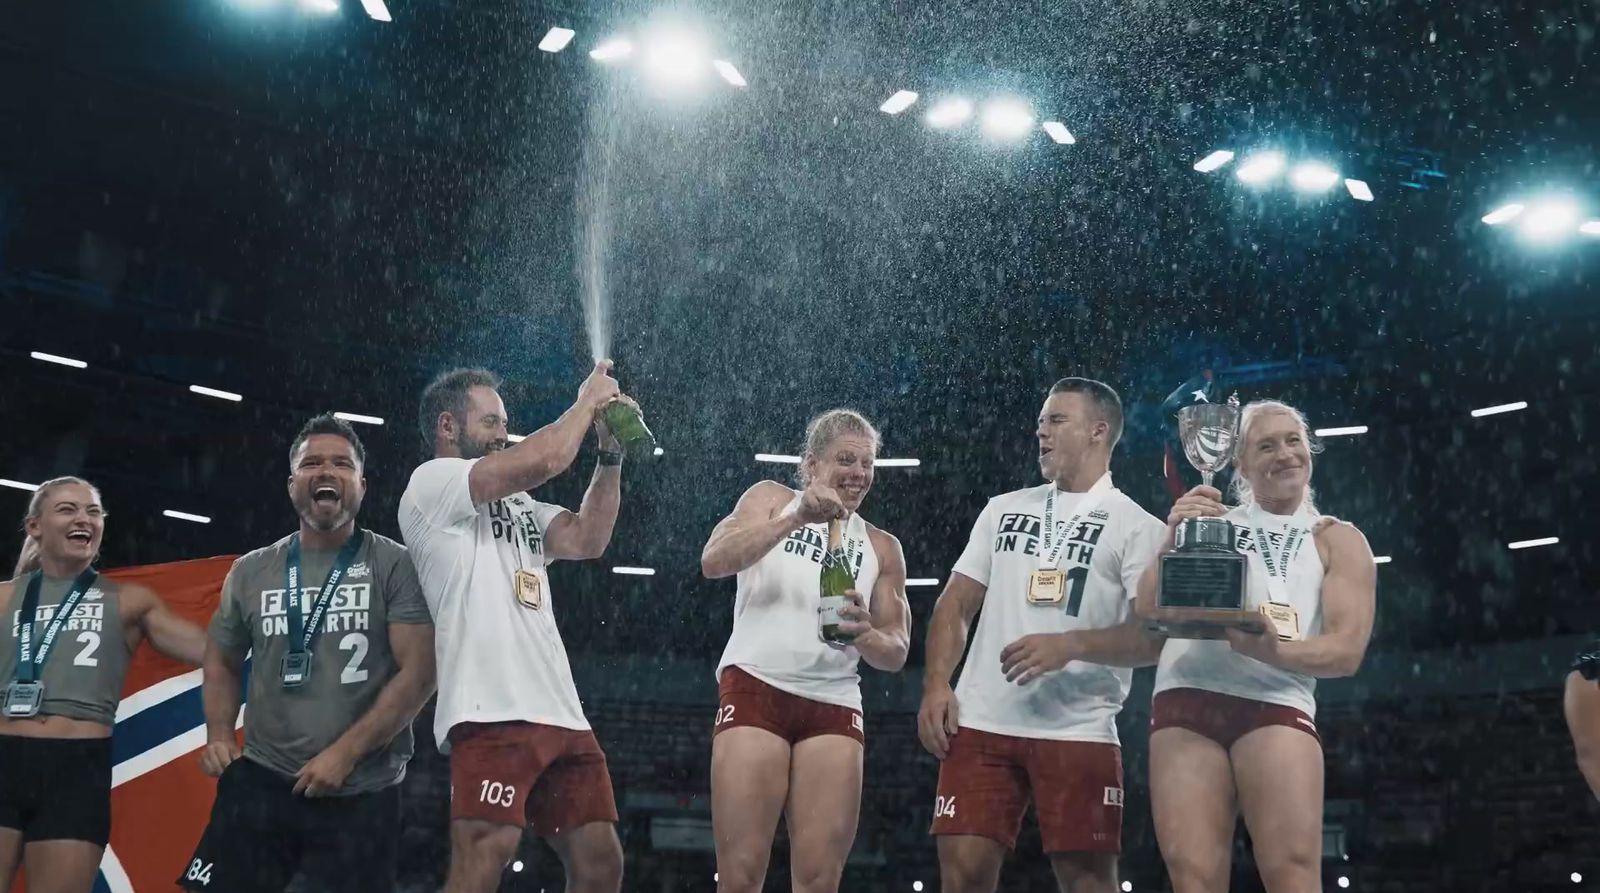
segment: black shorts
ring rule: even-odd
[[[192,858],[176,882],[187,890],[226,893],[282,893],[297,872],[304,872],[307,890],[317,893],[392,893],[396,888],[396,864],[400,831],[400,786],[363,794],[309,798],[292,793],[294,782],[245,758],[235,760],[220,777],[210,820]]]
[[[112,755],[111,738],[37,738],[0,734],[0,827],[21,831],[24,841],[75,840],[105,846],[109,840]]]

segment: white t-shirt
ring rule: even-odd
[[[718,678],[725,667],[737,666],[775,688],[808,699],[861,711],[857,648],[834,648],[820,640],[818,623],[821,563],[827,544],[827,525],[814,523],[796,530],[750,567],[738,573],[733,630],[717,669]],[[879,570],[878,556],[868,536],[866,521],[853,513],[840,532],[846,543],[855,543],[852,571],[857,587],[869,609]],[[788,507],[800,500],[798,493]]]
[[[1021,686],[1006,680],[999,657],[1004,647],[1028,634],[1107,628],[1121,624],[1129,617],[1139,578],[1163,541],[1165,526],[1119,490],[1110,489],[1072,531],[1066,529],[1085,493],[1057,493],[1054,527],[1069,539],[1058,566],[1068,574],[1065,599],[1056,605],[1033,605],[1026,599],[1030,575],[1039,568],[1040,532],[1046,499],[1053,483],[1000,495],[990,500],[974,524],[971,539],[953,570],[987,587],[975,634],[956,688],[962,727],[1026,738],[1119,743],[1114,720],[1131,686],[1132,670],[1076,661]]]
[[[1219,640],[1168,639],[1163,648],[1156,677],[1155,693],[1178,688],[1193,688],[1295,708],[1315,718],[1315,678],[1303,674],[1278,668],[1233,651],[1228,642]],[[1303,635],[1309,637],[1322,633],[1321,587],[1324,570],[1313,536],[1306,536],[1291,563],[1287,586],[1288,600],[1298,613]],[[1270,601],[1264,566],[1251,556],[1256,550],[1248,507],[1236,507],[1223,516],[1236,525],[1236,549],[1247,556],[1247,607],[1256,608]],[[1258,516],[1264,519],[1270,549],[1277,551],[1283,548],[1283,538],[1292,517],[1262,513]],[[1294,519],[1309,530],[1316,517],[1304,513]]]
[[[438,679],[435,733],[440,750],[448,753],[448,733],[456,723],[524,721],[578,730],[588,730],[565,650],[555,620],[542,538],[550,523],[566,510],[519,493],[480,506],[472,503],[468,480],[474,460],[438,457],[417,467],[399,503],[399,524],[434,620]],[[531,571],[540,581],[542,603],[537,609],[524,605],[515,594],[514,575],[520,569]]]

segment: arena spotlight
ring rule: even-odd
[[[981,114],[980,127],[983,134],[990,139],[1002,141],[1015,141],[1025,136],[1032,128],[1035,118],[1031,108],[1020,100],[1009,98],[991,100],[985,103]]]
[[[1392,562],[1392,556],[1382,555],[1384,556],[1374,556],[1373,560],[1375,564],[1387,564]]]
[[[1193,169],[1198,172],[1208,173],[1221,168],[1234,159],[1235,153],[1229,150],[1215,150],[1193,164]]]
[[[654,576],[656,572],[653,568],[620,566],[616,566],[612,568],[613,574],[629,576]]]
[[[15,489],[31,492],[38,490],[38,485],[8,479],[0,478],[0,487]]]
[[[1125,893],[1132,893],[1133,889],[1133,884],[1129,881],[1123,881],[1121,884],[1121,890]]]
[[[1529,406],[1525,400],[1474,409],[1470,413],[1473,418],[1477,418],[1523,410]]]
[[[922,893],[924,886],[922,880],[914,880],[912,886],[912,890],[916,893]]]
[[[537,46],[539,50],[550,53],[557,53],[566,48],[576,34],[574,30],[562,27],[551,27],[543,37]]]
[[[919,459],[913,458],[881,458],[875,461],[874,466],[878,468],[900,468],[919,467],[921,463]]]
[[[801,461],[801,457],[797,456],[778,454],[757,453],[755,456],[755,461],[760,462],[782,464],[799,464]]]
[[[1550,241],[1569,234],[1577,228],[1579,213],[1576,203],[1569,198],[1562,197],[1543,200],[1529,207],[1523,217],[1519,230],[1527,238],[1537,241]]]
[[[524,868],[524,864],[521,860],[517,860],[512,863],[511,867],[511,871],[520,873]]]
[[[671,87],[685,87],[699,82],[710,68],[708,55],[703,42],[698,36],[686,30],[674,28],[652,33],[646,39],[642,62],[644,70],[656,83]]]
[[[712,65],[719,75],[728,83],[733,86],[742,88],[747,86],[747,81],[731,62],[724,60],[713,60]]]
[[[926,115],[926,122],[936,129],[949,129],[959,126],[967,121],[973,113],[973,106],[970,101],[960,97],[951,97],[942,100],[933,106]]]
[[[187,521],[200,524],[208,524],[212,521],[209,517],[191,513],[173,510],[163,510],[163,516],[174,519]]]
[[[1591,220],[1580,225],[1579,232],[1588,236],[1600,236],[1600,220]]]
[[[1281,152],[1273,151],[1265,151],[1250,155],[1242,161],[1236,172],[1236,177],[1242,182],[1252,185],[1263,185],[1279,175],[1285,165],[1285,158]]]
[[[381,22],[392,22],[392,17],[386,5],[383,0],[361,0],[362,4],[364,10],[371,19]]]
[[[1507,549],[1516,550],[1559,544],[1559,537],[1552,536],[1527,540],[1508,542]]]
[[[322,15],[330,15],[339,13],[339,5],[338,0],[299,0],[298,5],[302,11]]]
[[[1076,143],[1075,137],[1061,121],[1044,121],[1041,127],[1057,145],[1072,145]]]
[[[937,578],[906,578],[905,585],[909,588],[925,588],[938,586],[941,581]]]
[[[350,422],[382,426],[384,423],[384,419],[380,417],[344,412],[336,412],[332,414],[337,418]]]
[[[189,390],[193,393],[233,402],[242,402],[242,396],[235,393],[198,385],[190,385]]]
[[[1577,884],[1582,883],[1583,877],[1581,873],[1577,872],[1573,872],[1570,876],[1571,883]]]
[[[1523,213],[1525,206],[1520,203],[1511,203],[1495,209],[1480,219],[1483,223],[1492,226],[1499,225],[1511,221]]]
[[[625,37],[613,37],[607,39],[589,52],[590,57],[595,60],[604,63],[619,61],[628,57],[632,54],[634,48],[631,40]]]
[[[1348,877],[1344,876],[1340,876],[1337,880],[1337,885],[1342,889],[1348,889],[1350,886],[1350,881]]]
[[[1318,162],[1307,162],[1296,165],[1290,175],[1291,182],[1296,190],[1304,192],[1325,192],[1340,182],[1340,174],[1328,165]]]
[[[512,434],[508,434],[507,437],[508,442],[513,443],[519,443],[525,440],[526,435]]]
[[[1368,184],[1364,181],[1357,179],[1346,179],[1344,182],[1348,192],[1352,198],[1359,201],[1370,202],[1374,200],[1374,196]]]
[[[1364,434],[1368,432],[1368,426],[1362,425],[1352,426],[1321,428],[1315,430],[1314,433],[1316,437],[1333,437],[1359,435]]]
[[[896,115],[910,107],[918,98],[919,94],[913,91],[901,89],[897,91],[880,105],[879,110],[890,115]]]

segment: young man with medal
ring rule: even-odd
[[[365,495],[365,450],[349,423],[326,414],[309,420],[291,445],[288,495],[299,517],[299,532],[236,560],[226,579],[205,655],[202,692],[208,734],[200,765],[219,780],[210,822],[177,883],[185,889],[281,893],[299,871],[317,891],[393,891],[401,818],[399,785],[413,751],[411,722],[434,689],[433,631],[421,588],[406,550],[394,541],[357,526],[356,518]],[[246,655],[252,657],[242,755],[235,736]]]
[[[1158,838],[1175,893],[1223,893],[1230,888],[1234,830],[1241,813],[1249,829],[1254,859],[1268,893],[1320,889],[1323,800],[1323,753],[1315,722],[1315,679],[1352,675],[1361,665],[1374,623],[1376,574],[1370,547],[1357,527],[1318,513],[1311,489],[1313,442],[1303,414],[1282,402],[1263,400],[1249,403],[1241,413],[1233,485],[1239,504],[1230,510],[1214,487],[1198,486],[1176,501],[1168,518],[1169,532],[1189,518],[1212,516],[1229,519],[1237,529],[1235,548],[1247,555],[1247,603],[1272,619],[1260,633],[1229,629],[1226,640],[1168,639],[1161,653],[1154,690],[1150,746],[1152,807]],[[1159,572],[1153,566],[1140,583],[1139,613],[1154,610]],[[1162,551],[1171,550],[1174,533],[1168,532]]]
[[[942,890],[992,892],[1031,798],[1060,889],[1074,893],[1115,892],[1123,800],[1121,760],[1115,720],[1131,685],[1132,668],[1155,663],[1161,643],[1144,631],[1131,612],[1137,582],[1162,541],[1163,525],[1112,485],[1108,463],[1124,426],[1120,398],[1108,385],[1088,379],[1068,378],[1054,384],[1038,418],[1039,465],[1047,484],[994,497],[984,508],[931,618],[918,731],[923,745],[941,761],[932,832],[938,839]],[[977,629],[956,689],[949,681],[981,607]]]
[[[575,404],[554,421],[512,446],[498,378],[485,370],[461,369],[440,375],[422,394],[419,422],[435,457],[416,469],[400,502],[399,519],[437,627],[436,649],[440,680],[434,735],[451,762],[451,862],[446,888],[449,893],[484,893],[495,889],[527,826],[553,846],[565,865],[568,891],[615,893],[622,883],[622,851],[614,827],[617,814],[605,756],[584,716],[555,618],[546,566],[557,559],[594,559],[608,546],[619,511],[622,452],[601,417],[605,406],[623,397],[603,360],[580,386]],[[577,513],[532,499],[526,492],[568,469],[592,425],[601,448],[597,468]]]
[[[102,578],[92,566],[99,553],[106,517],[97,488],[78,477],[48,480],[34,491],[24,521],[26,536],[14,580],[0,585],[0,771],[0,890],[9,889],[19,866],[25,864],[30,889],[87,893],[93,886],[110,830],[113,726],[131,656],[143,639],[173,659],[198,665],[205,646],[204,631],[167,610],[157,595],[144,586]]]

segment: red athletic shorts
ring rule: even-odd
[[[581,731],[525,722],[459,723],[450,730],[451,819],[476,819],[507,825],[530,826],[538,836],[554,835],[594,822],[617,822],[618,816],[605,756],[592,731]]]
[[[1320,736],[1312,718],[1299,709],[1199,689],[1177,688],[1157,693],[1152,702],[1151,733],[1164,728],[1184,728],[1211,739],[1227,749],[1248,732],[1268,726],[1287,726],[1307,733],[1321,743]]]
[[[728,666],[722,670],[719,680],[719,705],[714,722],[713,736],[731,728],[746,726],[764,729],[793,744],[820,735],[843,735],[864,744],[864,726],[861,712],[848,707],[823,703],[784,692],[758,679],[737,666]]]
[[[1120,747],[1106,743],[1023,738],[962,727],[951,740],[950,752],[940,766],[932,835],[978,835],[1013,848],[1031,794],[1037,811],[1044,851],[1050,853],[1095,851],[1120,852],[1123,793]]]

